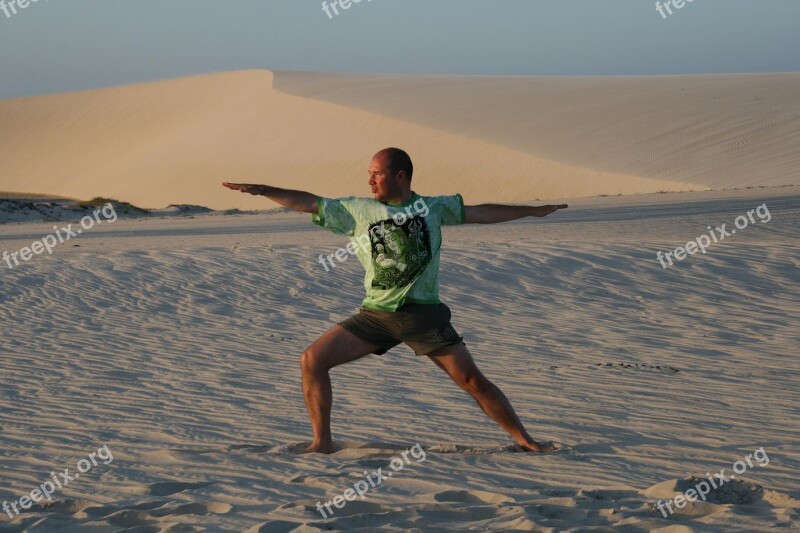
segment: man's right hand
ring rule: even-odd
[[[263,195],[265,191],[265,187],[261,185],[253,184],[248,184],[232,183],[224,182],[223,186],[233,190],[237,190],[244,193],[248,193],[254,195]]]

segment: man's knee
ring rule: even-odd
[[[318,352],[313,346],[310,346],[302,353],[300,362],[302,373],[316,372],[322,370],[323,368],[322,362]]]
[[[490,392],[492,388],[492,384],[480,371],[476,371],[465,376],[459,381],[459,385],[466,391],[473,395],[482,395]]]

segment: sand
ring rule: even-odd
[[[262,71],[239,71],[83,92],[0,101],[0,190],[89,198],[100,194],[152,209],[185,202],[216,208],[257,209],[264,205],[260,199],[222,194],[218,186],[222,181],[266,183],[329,195],[363,194],[371,154],[384,147],[398,145],[410,151],[416,164],[416,186],[430,194],[450,194],[455,186],[469,201],[522,202],[557,198],[797,184],[800,161],[800,74],[664,77],[580,78],[520,78],[343,76]]]
[[[800,448],[798,236],[800,195],[793,187],[745,191],[589,199],[553,217],[497,225],[446,227],[442,264],[442,298],[454,311],[454,322],[484,372],[506,392],[535,437],[561,443],[561,451],[542,456],[515,452],[511,441],[440,370],[405,347],[334,370],[334,434],[342,449],[331,456],[297,454],[311,436],[301,394],[299,355],[318,335],[356,309],[362,296],[360,265],[351,258],[327,273],[316,260],[346,242],[313,226],[306,215],[282,214],[124,220],[100,226],[0,276],[3,384],[0,390],[0,501],[15,501],[58,473],[106,444],[114,460],[100,463],[53,495],[53,502],[11,519],[0,513],[0,530],[175,531],[376,531],[574,531],[622,529],[632,531],[796,531],[800,525]],[[683,479],[726,470],[762,447],[769,464],[755,463],[707,502],[695,502],[664,519],[655,504],[687,488]],[[655,251],[671,249],[766,202],[771,216],[665,271],[656,260]],[[390,471],[391,460],[418,444],[425,454],[326,519],[316,509],[376,470]],[[0,228],[0,248],[14,251],[51,231],[51,223],[17,223]]]
[[[147,217],[107,220],[11,269],[0,259],[0,507],[0,531],[534,531],[787,532],[800,530],[800,284],[797,229],[800,222],[800,74],[597,78],[394,77],[239,71],[75,93],[0,101],[0,190],[15,194],[0,204],[0,252],[14,253],[77,219],[68,199],[106,196],[156,210]],[[463,193],[467,203],[567,201],[571,207],[550,217],[496,225],[445,227],[440,295],[453,311],[453,322],[486,375],[505,391],[535,439],[557,443],[558,451],[543,455],[522,453],[433,363],[403,347],[335,369],[333,430],[339,450],[332,455],[302,454],[311,434],[301,392],[300,353],[324,331],[357,310],[363,296],[363,270],[353,257],[327,272],[318,261],[347,242],[318,228],[304,215],[270,210],[275,203],[221,188],[221,181],[268,183],[328,196],[365,195],[370,154],[390,144],[407,148],[415,160],[414,190],[424,195]],[[707,250],[663,269],[656,258],[750,212],[753,222]],[[685,507],[671,499],[715,475],[737,476]],[[378,470],[391,475],[339,509],[335,498],[376,479]],[[36,488],[48,490],[52,500],[19,510]]]

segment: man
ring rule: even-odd
[[[485,413],[502,427],[525,451],[540,452],[549,451],[529,435],[504,394],[480,372],[461,338],[450,323],[451,310],[438,299],[439,252],[441,245],[441,225],[498,223],[530,216],[544,217],[568,205],[522,206],[486,204],[465,207],[461,195],[430,197],[421,197],[411,190],[413,166],[407,153],[397,148],[387,148],[375,154],[368,170],[373,199],[352,197],[336,199],[318,197],[310,193],[261,185],[224,183],[227,188],[255,195],[263,195],[288,208],[312,214],[313,222],[337,234],[353,237],[353,247],[366,271],[365,283],[367,294],[359,313],[329,329],[302,354],[301,365],[305,400],[313,427],[314,439],[307,452],[335,452],[330,426],[332,391],[329,372],[333,367],[357,360],[371,353],[382,354],[403,341],[419,355],[426,355],[476,400]]]

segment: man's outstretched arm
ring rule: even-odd
[[[560,209],[566,209],[568,204],[535,206],[522,206],[491,204],[481,204],[483,205],[465,206],[466,223],[489,224],[509,221],[531,216],[538,217],[543,217],[555,212]]]
[[[283,189],[266,185],[230,183],[224,181],[223,186],[235,190],[254,195],[263,195],[283,206],[297,211],[306,213],[317,214],[317,196],[307,192],[287,189]]]

